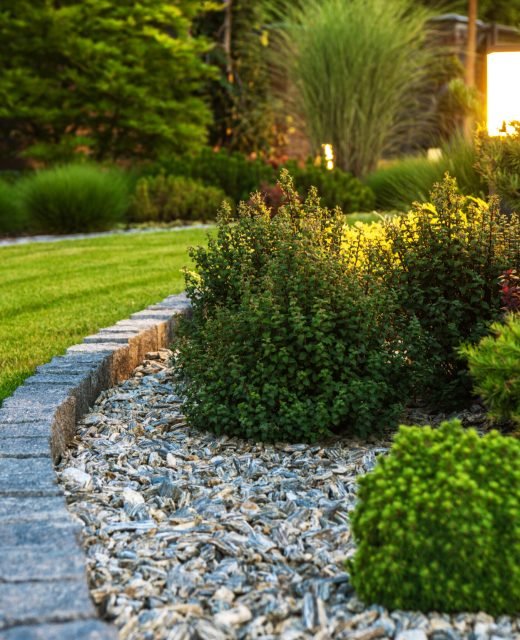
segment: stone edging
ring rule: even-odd
[[[175,295],[85,339],[83,343],[69,348],[64,356],[56,357],[43,366],[8,398],[0,409],[0,640],[112,640],[118,637],[115,628],[100,621],[90,597],[86,579],[83,552],[78,542],[81,527],[68,513],[62,491],[57,482],[53,463],[59,459],[74,435],[77,423],[102,391],[127,378],[148,352],[166,346],[171,342],[178,318],[189,311],[189,303],[184,294]]]

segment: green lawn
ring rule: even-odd
[[[34,371],[35,367],[64,352],[68,346],[80,342],[82,338],[174,293],[182,291],[184,286],[182,268],[190,263],[186,252],[189,246],[205,243],[206,231],[198,230],[152,233],[6,247],[0,247],[0,403]]]

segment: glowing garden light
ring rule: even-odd
[[[520,120],[520,49],[505,48],[490,52],[487,56],[487,127],[489,136],[496,136],[505,135],[513,130],[510,126],[510,122]]]
[[[325,160],[326,164],[326,168],[331,171],[334,167],[334,153],[332,145],[327,143],[322,145]]]

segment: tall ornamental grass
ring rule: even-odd
[[[281,16],[275,56],[290,83],[282,88],[286,94],[292,87],[296,91],[294,107],[301,111],[314,150],[318,151],[324,143],[332,143],[338,166],[358,177],[365,175],[375,168],[378,160],[386,153],[427,140],[433,124],[430,71],[437,54],[431,43],[426,46],[427,34],[426,23],[431,14],[428,9],[410,0],[307,0],[286,6]]]
[[[475,164],[477,160],[474,145],[458,137],[442,148],[442,157],[437,160],[430,160],[424,155],[405,157],[377,170],[369,175],[364,182],[375,192],[376,200],[376,208],[381,209],[395,209],[405,211],[409,210],[413,202],[428,202],[435,183],[441,182],[446,172],[456,178],[459,189],[465,195],[483,196],[487,193],[488,187],[475,168]]]
[[[23,210],[20,205],[19,191],[15,185],[0,179],[0,236],[20,233],[24,231],[26,227],[26,222]]]

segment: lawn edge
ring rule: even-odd
[[[40,367],[5,401],[0,409],[0,525],[4,534],[0,537],[0,594],[4,588],[10,597],[0,598],[0,635],[7,640],[39,638],[45,638],[51,624],[55,628],[56,638],[66,638],[74,625],[74,638],[117,639],[116,628],[97,621],[97,614],[89,594],[85,570],[85,558],[79,540],[82,527],[67,513],[64,495],[58,484],[54,467],[74,437],[77,425],[101,392],[128,378],[147,353],[170,345],[180,317],[189,314],[190,304],[185,293],[170,296],[91,336]]]

